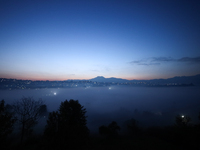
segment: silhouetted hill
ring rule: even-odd
[[[90,81],[97,82],[118,82],[119,83],[130,82],[130,80],[129,80],[118,78],[110,77],[112,78],[106,78],[102,76],[97,76],[96,78],[90,79]]]
[[[164,83],[179,83],[188,84],[192,83],[198,85],[200,85],[200,74],[193,76],[177,76],[172,78],[164,79],[159,79],[149,80],[153,82]]]
[[[17,89],[25,89],[44,88],[64,88],[83,87],[104,86],[117,85],[121,85],[140,86],[148,86],[152,87],[159,86],[191,86],[196,85],[200,86],[200,74],[193,76],[182,76],[165,79],[161,79],[143,80],[129,80],[118,78],[110,77],[112,78],[106,78],[102,76],[98,76],[95,78],[88,80],[76,80],[56,81],[40,81],[22,80],[12,79],[0,78],[0,89],[10,89],[8,90]]]
[[[193,76],[177,76],[172,78],[164,79],[160,79],[144,80],[129,80],[118,78],[110,77],[112,78],[106,78],[102,76],[98,76],[94,78],[90,79],[90,81],[97,82],[116,82],[120,83],[131,82],[147,82],[163,84],[170,83],[177,83],[188,84],[192,83],[196,85],[200,85],[200,74]]]

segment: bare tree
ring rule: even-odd
[[[6,139],[8,135],[12,133],[14,124],[16,120],[13,118],[13,114],[6,109],[5,102],[6,101],[2,100],[0,102],[0,141],[2,142],[0,146],[4,148],[5,148],[6,144],[4,143],[6,143]]]
[[[24,97],[14,103],[13,106],[14,112],[16,113],[18,121],[21,127],[21,143],[23,140],[23,138],[26,132],[27,135],[28,133],[29,135],[32,130],[32,128],[36,123],[37,125],[37,121],[40,116],[41,110],[41,106],[43,105],[43,101],[40,99],[37,101],[35,100],[31,97]]]

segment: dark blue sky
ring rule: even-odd
[[[140,79],[167,78],[175,76],[190,75],[200,74],[200,1],[196,0],[133,0],[128,1],[114,0],[89,0],[71,1],[47,0],[33,1],[29,0],[23,1],[0,0],[0,77],[42,80],[88,79],[99,75],[107,77],[114,77],[130,79]]]

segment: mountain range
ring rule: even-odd
[[[116,82],[120,83],[131,82],[147,82],[163,84],[170,83],[179,83],[188,84],[192,83],[198,85],[200,85],[200,74],[192,76],[177,76],[172,78],[164,79],[159,79],[143,80],[130,80],[119,78],[110,77],[112,78],[106,78],[102,76],[98,76],[94,78],[90,79],[90,81],[97,82]]]

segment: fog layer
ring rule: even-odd
[[[160,88],[156,87],[121,87],[115,86],[113,87],[102,87],[80,88],[49,89],[25,90],[11,90],[13,91],[6,90],[0,91],[0,100],[3,99],[5,100],[6,104],[11,104],[15,101],[18,100],[24,96],[27,97],[27,96],[32,97],[36,100],[40,98],[43,99],[46,105],[49,112],[53,111],[58,109],[61,101],[73,99],[75,100],[79,100],[80,104],[84,106],[87,111],[86,115],[88,116],[87,120],[89,129],[93,132],[97,132],[100,125],[108,125],[111,121],[115,121],[122,126],[125,121],[132,118],[138,120],[140,126],[145,127],[155,125],[172,125],[175,121],[175,116],[179,114],[187,115],[191,117],[193,123],[197,122],[198,118],[198,114],[200,110],[200,87],[164,87]],[[45,122],[45,119],[42,120]]]

